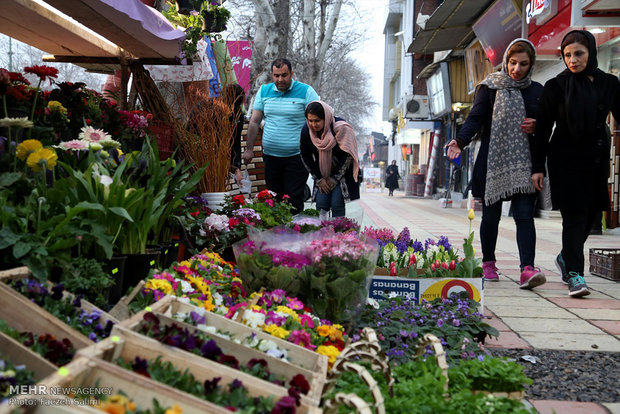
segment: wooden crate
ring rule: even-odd
[[[205,312],[204,316],[206,320],[206,324],[214,327],[223,332],[227,332],[234,339],[242,340],[254,334],[259,339],[271,340],[276,343],[279,348],[286,350],[289,358],[289,363],[306,369],[312,372],[315,376],[323,379],[323,382],[327,376],[328,366],[328,358],[324,355],[319,354],[306,348],[276,337],[257,329],[253,329],[248,326],[216,314],[211,312]],[[170,317],[177,313],[187,313],[200,311],[200,307],[180,301],[177,297],[171,296],[167,296],[162,299],[151,306],[151,311],[160,314]]]
[[[38,335],[51,334],[58,339],[68,338],[73,344],[76,349],[85,348],[93,343],[84,335],[34,303],[29,300],[3,283],[0,283],[0,318],[6,321],[8,325],[17,330],[22,332],[27,331],[32,332]]]
[[[590,272],[595,275],[603,277],[612,280],[620,280],[620,249],[598,248],[591,248],[589,252],[590,268]]]
[[[221,349],[223,353],[235,356],[240,364],[246,364],[253,358],[260,359],[264,359],[268,364],[270,372],[276,375],[286,378],[287,384],[296,374],[303,374],[308,381],[310,386],[309,394],[301,397],[316,405],[320,403],[322,392],[326,377],[316,376],[310,370],[296,366],[276,358],[270,356],[265,353],[203,331],[191,325],[176,320],[160,313],[158,316],[161,322],[166,324],[170,324],[174,323],[188,329],[191,332],[199,332],[212,338]],[[136,331],[142,322],[144,314],[147,312],[143,311],[115,326],[112,332],[113,336],[117,331],[125,329]]]
[[[45,359],[41,356],[7,335],[1,332],[0,333],[0,359],[6,359],[14,365],[25,365],[27,370],[33,372],[35,381],[38,381],[46,377],[56,371],[57,367]]]
[[[116,328],[111,337],[99,343],[83,349],[78,352],[78,357],[96,360],[113,361],[120,357],[126,361],[132,361],[137,356],[149,360],[161,357],[161,360],[170,362],[178,369],[182,371],[189,370],[199,382],[203,382],[217,377],[221,378],[220,384],[228,384],[236,379],[241,381],[248,390],[249,394],[254,397],[261,396],[274,396],[278,399],[289,394],[286,388],[260,379],[232,368],[201,357],[183,350],[162,344],[154,339],[146,337],[128,329]],[[315,401],[309,401],[302,397],[301,405],[298,409],[300,413],[317,413]]]
[[[99,359],[79,357],[65,367],[69,374],[63,375],[57,372],[38,383],[47,387],[91,387],[110,388],[113,394],[122,391],[141,408],[146,409],[153,407],[152,399],[156,399],[163,407],[170,407],[176,404],[182,409],[184,414],[215,413],[230,413],[226,409],[204,400],[162,384],[140,375]]]

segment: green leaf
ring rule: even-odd
[[[13,256],[17,259],[19,259],[23,257],[28,254],[31,250],[31,245],[25,242],[19,241],[13,245]]]
[[[15,183],[21,178],[22,174],[14,172],[15,173],[4,173],[0,174],[0,187],[9,187]]]
[[[3,249],[15,244],[20,238],[20,236],[16,234],[7,226],[3,226],[0,230],[0,249]]]

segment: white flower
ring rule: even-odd
[[[372,306],[373,308],[378,309],[380,305],[379,305],[378,301],[372,298],[367,298],[366,303],[367,304]]]
[[[173,315],[173,317],[174,319],[182,321],[185,320],[188,315],[187,313],[179,312],[178,312]]]
[[[0,120],[0,126],[3,127],[12,127],[29,128],[33,127],[33,122],[29,120],[28,119],[27,117],[19,118],[10,118],[6,117],[1,119]]]
[[[189,282],[182,280],[181,282],[182,292],[185,293],[193,292],[194,290]]]
[[[97,142],[104,148],[118,148],[121,146],[120,142],[117,141],[112,139],[104,139],[104,140]]]
[[[69,150],[76,151],[87,150],[89,149],[88,144],[86,141],[80,140],[72,140],[70,141],[66,141],[62,142],[58,145],[54,145],[53,147],[58,148],[64,150]]]
[[[262,339],[260,341],[258,345],[258,349],[263,352],[267,352],[269,350],[278,349],[277,345],[274,341]]]
[[[219,232],[228,231],[229,229],[229,223],[228,225],[229,220],[227,216],[225,215],[212,214],[206,218],[204,222],[204,226],[209,230],[215,230]]]
[[[183,303],[189,304],[190,302],[190,298],[188,297],[177,297],[177,300]]]
[[[246,338],[245,339],[243,343],[249,347],[254,348],[258,345],[260,341],[259,340],[256,336],[256,334],[252,334]]]
[[[276,349],[271,349],[266,352],[267,355],[280,359],[285,360],[287,359],[287,355],[286,350]]]
[[[199,329],[207,333],[208,333],[220,336],[218,332],[216,327],[202,324],[201,324],[197,326],[198,328]]]
[[[265,324],[265,315],[261,313],[255,312],[251,310],[245,310],[243,315],[244,323],[250,327],[255,329]]]
[[[212,294],[213,301],[215,305],[219,307],[223,303],[223,299],[222,295],[216,292]]]
[[[106,140],[112,140],[111,136],[101,129],[96,129],[90,126],[82,128],[78,138],[93,143],[97,143]]]
[[[389,292],[387,296],[389,299],[394,298],[399,296],[398,293],[394,292]]]

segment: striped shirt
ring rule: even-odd
[[[261,86],[256,96],[253,109],[263,112],[265,120],[262,140],[263,152],[268,155],[279,157],[287,157],[299,154],[300,136],[301,129],[306,123],[304,111],[307,104],[320,98],[312,87],[306,84],[293,80],[289,89],[284,92],[279,91],[274,83]]]

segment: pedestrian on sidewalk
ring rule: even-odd
[[[398,170],[398,166],[396,164],[396,160],[393,160],[391,165],[387,167],[386,172],[386,186],[389,190],[389,196],[393,196],[394,189],[399,189],[398,180],[400,179],[400,175]]]
[[[536,136],[533,157],[533,170],[532,181],[538,190],[542,189],[546,160],[549,177],[553,209],[559,209],[562,216],[562,249],[556,258],[556,264],[561,273],[563,282],[567,284],[570,297],[582,297],[590,294],[584,278],[584,246],[597,214],[610,208],[607,184],[609,173],[610,134],[605,121],[610,111],[616,120],[620,119],[620,82],[616,76],[605,73],[598,68],[596,42],[594,36],[587,31],[576,30],[568,33],[561,42],[561,53],[567,69],[545,83],[540,103],[536,129]]]
[[[357,141],[352,126],[341,118],[335,117],[333,109],[323,101],[313,101],[305,108],[306,125],[301,129],[300,144],[300,151],[302,162],[314,180],[314,186],[312,200],[316,202],[322,220],[328,219],[330,209],[333,217],[340,217],[345,216],[345,203],[359,198],[359,164],[357,148]]]
[[[530,289],[545,283],[546,279],[540,268],[534,266],[536,241],[534,218],[536,191],[531,181],[532,162],[531,149],[539,101],[543,85],[531,80],[532,70],[536,59],[535,48],[531,42],[520,38],[511,42],[504,54],[501,71],[490,74],[477,87],[472,109],[455,139],[447,144],[447,155],[449,159],[457,158],[463,148],[469,144],[477,133],[481,138],[481,145],[474,167],[472,182],[472,194],[483,199],[480,233],[483,256],[483,272],[486,280],[495,281],[499,279],[495,253],[503,201],[511,200],[513,215],[516,226],[516,238],[520,259],[520,288]]]
[[[248,164],[254,156],[254,145],[262,120],[265,120],[262,139],[263,158],[265,167],[265,179],[267,188],[277,194],[278,200],[282,200],[284,195],[288,195],[293,208],[293,214],[298,214],[303,210],[304,196],[308,174],[301,161],[299,154],[301,129],[306,123],[304,111],[307,104],[320,98],[312,86],[293,80],[293,72],[291,62],[282,58],[274,60],[271,64],[271,74],[273,82],[260,87],[256,95],[252,113],[248,127],[246,150],[243,155],[244,162]]]

